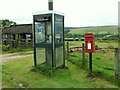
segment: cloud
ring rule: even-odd
[[[113,24],[117,25],[118,17],[118,1],[120,0],[53,0],[54,2],[54,10],[62,12],[65,14],[65,26],[87,26],[100,25],[104,25]],[[34,12],[43,11],[47,11],[48,9],[48,0],[0,0],[0,11],[1,11],[0,15],[0,19],[6,19],[6,18],[14,21],[18,23],[32,23],[32,13]]]

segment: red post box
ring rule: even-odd
[[[95,48],[94,39],[94,34],[92,33],[86,33],[85,36],[85,52],[90,53],[94,52]]]

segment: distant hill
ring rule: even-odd
[[[83,34],[88,33],[101,34],[118,34],[118,27],[116,26],[93,26],[89,27],[65,27],[66,30],[70,30],[69,33],[70,34]]]
[[[65,27],[65,30],[70,29],[76,29],[87,28],[91,28],[95,26],[90,26],[88,27]]]

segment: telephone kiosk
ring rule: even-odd
[[[33,14],[33,25],[34,47],[34,64],[35,66],[40,65],[46,65],[52,68],[53,69],[57,68],[58,67],[64,67],[65,63],[64,52],[64,15],[61,13],[53,11],[48,11],[46,12],[40,12]]]

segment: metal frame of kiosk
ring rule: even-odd
[[[33,32],[34,40],[33,44],[34,48],[34,64],[35,66],[40,65],[45,65],[52,68],[52,69],[56,69],[58,67],[64,67],[65,65],[65,56],[64,49],[65,51],[64,42],[64,15],[61,13],[53,11],[49,11],[45,12],[40,12],[33,14]]]

